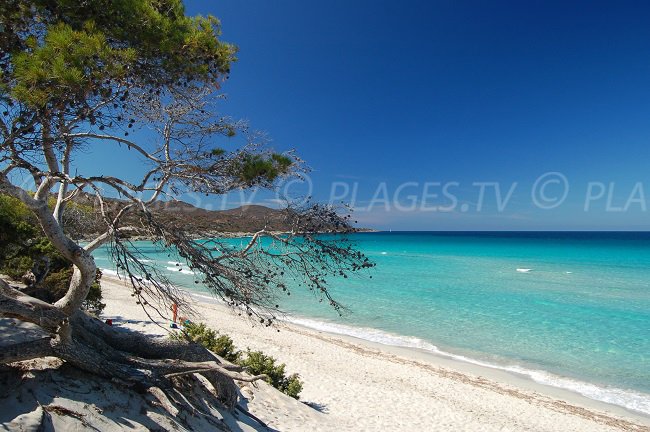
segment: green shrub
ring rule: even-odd
[[[268,376],[267,382],[284,393],[298,400],[302,387],[302,383],[297,374],[286,376],[285,371],[286,364],[276,365],[276,359],[261,352],[248,350],[246,356],[239,364],[245,367],[248,372],[254,375],[264,374]]]
[[[24,274],[32,269],[34,262],[32,258],[28,256],[15,256],[4,260],[2,268],[0,268],[1,272],[9,276],[11,279],[19,281]]]
[[[198,343],[226,360],[244,367],[250,373],[254,375],[267,374],[267,382],[277,389],[291,397],[298,399],[303,386],[298,374],[286,375],[285,364],[276,365],[276,359],[261,352],[248,349],[244,357],[241,351],[236,350],[232,339],[226,335],[221,335],[216,331],[209,328],[204,323],[190,323],[185,326],[183,332],[172,334],[171,337],[176,340],[189,340]]]
[[[45,236],[39,226],[33,213],[20,201],[12,197],[0,194],[0,272],[6,274],[14,280],[20,280],[25,273],[32,271],[35,263],[49,262],[49,270],[42,281],[36,286],[30,287],[26,293],[44,301],[52,303],[63,297],[67,291],[72,275],[72,265],[62,256]],[[101,302],[102,298],[100,283],[101,272],[98,271],[97,276],[82,307],[94,314],[99,314],[106,305]],[[77,208],[71,203],[70,208]]]
[[[286,394],[296,399],[299,399],[299,395],[303,388],[303,382],[299,378],[298,374],[295,373],[288,376],[285,381],[285,389],[281,391]]]
[[[15,279],[19,279],[24,273],[32,268],[33,262],[30,255],[25,252],[29,249],[31,242],[39,233],[35,219],[29,209],[20,201],[12,197],[0,194],[0,269],[5,273]]]
[[[99,281],[95,281],[91,286],[88,294],[86,298],[82,304],[82,308],[93,314],[97,316],[101,314],[106,305],[102,301],[103,299],[101,287]]]
[[[241,352],[235,349],[234,343],[230,337],[226,335],[221,335],[216,331],[212,330],[202,323],[190,323],[184,327],[184,333],[186,337],[195,342],[200,344],[211,351],[230,362],[237,363],[240,357]],[[174,335],[178,340],[180,336]]]

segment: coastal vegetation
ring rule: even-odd
[[[23,282],[27,287],[22,292],[49,303],[54,303],[64,296],[71,282],[73,271],[73,267],[56,249],[43,233],[31,211],[19,200],[6,195],[0,195],[0,273],[4,274],[15,280]],[[101,271],[97,270],[95,281],[91,285],[87,295],[82,304],[81,308],[96,315],[100,314],[105,306],[102,302],[102,296],[100,283]],[[92,213],[92,208],[83,207],[73,203],[69,208],[68,214],[74,215],[77,223],[72,222],[67,226],[73,226],[83,224],[82,220],[89,218]]]
[[[259,351],[254,351],[247,349],[245,353],[236,349],[232,338],[209,328],[204,323],[189,323],[183,327],[182,333],[175,333],[171,336],[177,340],[187,340],[198,343],[228,361],[244,367],[246,371],[254,375],[264,375],[266,381],[274,387],[291,397],[298,399],[303,386],[302,382],[297,374],[286,375],[285,370],[286,364],[278,364],[276,359]]]
[[[185,312],[193,306],[187,296],[146,260],[131,239],[133,235],[146,236],[200,276],[195,279],[236,311],[265,325],[272,325],[278,312],[277,296],[290,294],[288,285],[306,288],[339,312],[342,307],[329,293],[329,277],[346,276],[374,265],[340,235],[352,231],[349,219],[334,208],[318,205],[291,206],[283,213],[284,235],[262,226],[240,249],[218,239],[205,243],[179,225],[170,223],[154,211],[157,201],[173,202],[187,192],[217,197],[235,190],[273,187],[282,178],[301,176],[306,167],[293,151],[280,153],[267,148],[262,137],[245,124],[218,113],[216,105],[238,49],[221,40],[219,21],[214,17],[187,17],[181,0],[141,0],[72,2],[68,0],[6,0],[0,6],[0,192],[13,201],[6,206],[13,244],[25,247],[7,251],[4,267],[17,277],[25,270],[41,274],[57,294],[43,300],[0,280],[0,315],[38,326],[45,336],[5,347],[0,355],[0,364],[51,356],[75,367],[161,396],[160,389],[187,388],[199,373],[212,385],[221,404],[233,410],[238,401],[236,381],[253,381],[266,376],[243,374],[244,366],[226,364],[199,343],[155,338],[134,332],[119,331],[85,312],[84,307],[99,277],[92,254],[98,247],[108,247],[120,277],[130,284],[132,300],[143,307],[148,315],[165,316],[172,304]],[[76,214],[88,208],[75,205],[75,198],[92,196],[90,213],[103,230],[87,242],[80,243],[72,231]],[[100,160],[80,166],[78,156],[100,154],[108,147],[120,163],[131,161],[142,170],[125,176],[107,174]],[[263,355],[252,355],[246,367],[255,372],[276,368]],[[51,271],[38,272],[38,256],[49,256]],[[188,402],[180,397],[172,403],[182,406]],[[321,236],[324,231],[338,235]]]

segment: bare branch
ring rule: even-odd
[[[55,331],[62,321],[68,318],[58,309],[50,304],[27,295],[9,286],[4,280],[0,279],[0,315],[5,317],[18,319],[35,324],[49,331]]]
[[[42,124],[42,148],[46,163],[47,163],[48,167],[51,172],[60,172],[59,164],[54,151],[54,144],[53,139],[51,135],[51,125],[49,121],[47,121],[48,116],[46,115],[46,120]]]
[[[119,233],[130,232],[136,232],[142,230],[137,227],[129,226],[124,226],[126,227],[121,227],[107,231],[94,239],[85,246],[84,247],[85,250],[91,253],[103,245],[112,240],[115,235]]]
[[[116,141],[114,142],[125,144],[127,145],[129,149],[134,149],[140,153],[141,155],[150,160],[159,164],[162,162],[147,151],[139,145],[130,140],[120,137],[112,135],[101,134],[97,134],[92,132],[86,132],[82,133],[68,133],[63,136],[70,139],[80,139],[89,138],[101,140]]]
[[[60,182],[59,190],[57,195],[57,199],[53,213],[54,218],[62,225],[62,217],[66,202],[67,202],[66,197],[69,182],[65,179]],[[66,143],[64,153],[62,158],[61,165],[63,170],[63,174],[68,175],[69,173],[70,156],[73,146],[73,141],[66,139]]]
[[[248,376],[240,374],[233,373],[228,370],[220,365],[215,364],[212,366],[208,366],[204,368],[193,369],[179,372],[171,373],[164,375],[168,378],[191,374],[198,373],[214,372],[218,372],[223,375],[227,376],[235,380],[239,381],[248,382],[252,382],[268,378],[266,374],[257,375],[253,376]]]

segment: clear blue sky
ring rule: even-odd
[[[345,182],[359,192],[346,198],[362,210],[355,213],[361,224],[383,229],[431,230],[464,229],[650,229],[647,201],[650,194],[650,2],[412,1],[306,1],[231,0],[186,2],[188,14],[216,14],[223,22],[223,39],[240,46],[239,58],[224,89],[228,96],[222,112],[250,120],[252,127],[268,132],[276,149],[296,148],[312,168],[313,195],[318,199],[328,201],[333,182]],[[532,196],[535,179],[547,172],[560,172],[569,186],[565,201],[553,209],[541,209]],[[502,211],[498,211],[494,185],[484,186],[484,201],[479,210],[480,182],[499,182],[503,200],[514,182],[518,182]],[[550,183],[543,192],[549,203],[563,194],[562,184]],[[447,182],[458,182],[448,187],[458,202],[443,198],[440,188]],[[384,198],[383,181],[390,202],[367,207],[373,196]],[[404,209],[411,195],[418,195],[418,209]],[[439,197],[428,198],[428,209],[421,209],[424,192],[438,193]],[[445,211],[430,211],[432,204],[447,207]],[[254,200],[268,203],[269,195],[258,195]],[[405,182],[415,182],[406,186],[394,197],[397,187]],[[441,186],[432,185],[425,191],[425,182],[441,182]]]

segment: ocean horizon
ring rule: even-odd
[[[320,330],[347,335],[383,344],[420,349],[466,362],[503,370],[529,378],[539,383],[570,390],[593,399],[618,405],[650,416],[650,231],[381,231],[355,234],[349,236],[359,249],[378,265],[366,277],[331,280],[331,294],[348,309],[342,317],[304,288],[291,287],[291,296],[281,296],[278,301],[290,321]],[[173,282],[198,295],[208,295],[207,290],[193,282],[197,277],[168,251],[161,250],[150,242],[142,241],[136,243],[150,263],[168,274]],[[115,271],[105,248],[94,253],[98,267],[111,273]],[[241,238],[226,240],[236,245],[246,240]]]

